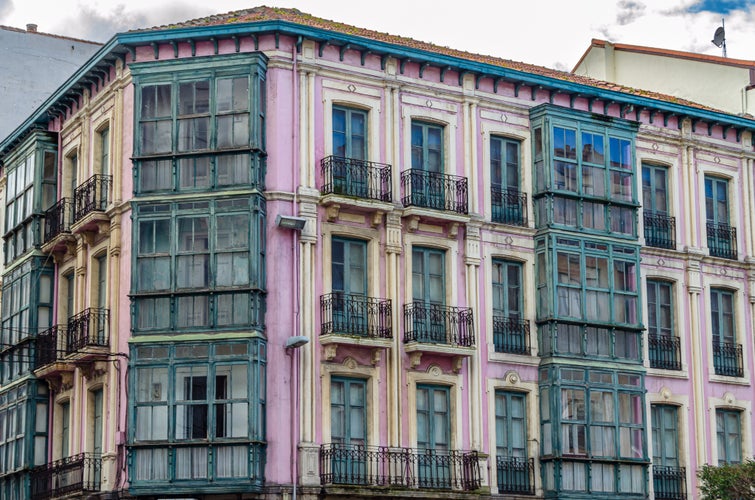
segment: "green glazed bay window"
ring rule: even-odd
[[[48,133],[36,132],[4,160],[7,183],[5,190],[5,215],[4,226],[5,260],[6,264],[11,262],[41,242],[41,235],[38,229],[39,221],[44,211],[56,202],[57,146],[57,139]]]
[[[539,320],[559,319],[587,321],[594,324],[617,325],[642,328],[638,301],[639,297],[638,284],[640,280],[639,248],[631,246],[556,235],[552,235],[536,241],[536,271],[538,295],[537,314]]]
[[[556,492],[562,495],[590,493],[610,498],[617,493],[645,497],[648,459],[644,431],[646,419],[645,412],[643,375],[635,373],[598,369],[550,366],[540,370],[541,431],[541,458],[546,495]]]
[[[19,499],[28,498],[23,481],[10,475],[16,473],[47,462],[47,439],[48,389],[46,383],[28,382],[0,393],[0,498]]]
[[[611,119],[609,123],[602,120],[594,120],[591,114],[562,110],[545,105],[534,108],[531,113],[535,175],[535,227],[558,226],[598,233],[607,233],[629,237],[636,237],[637,195],[635,186],[634,143],[636,124],[622,119]]]
[[[184,329],[223,329],[247,327],[262,328],[264,312],[262,295],[265,281],[265,229],[264,200],[257,195],[253,196],[154,204],[140,204],[136,209],[135,237],[136,247],[132,288],[134,303],[134,330],[139,333]]]
[[[2,331],[0,335],[0,343],[11,348],[4,348],[0,354],[0,383],[5,383],[28,374],[34,367],[34,344],[35,334],[43,332],[51,326],[53,301],[53,267],[43,267],[43,258],[36,257],[25,261],[3,276],[2,299]]]
[[[224,56],[221,61],[214,58],[196,58],[190,63],[147,63],[134,65],[132,69],[135,75],[138,122],[135,142],[137,153],[134,185],[136,193],[199,191],[213,189],[227,189],[241,186],[262,187],[265,173],[264,151],[265,115],[265,56],[242,56]]]
[[[257,491],[264,481],[266,344],[261,339],[241,341],[163,344],[132,347],[130,391],[129,459],[131,490],[137,493],[164,492],[165,488],[184,493],[215,492],[231,484],[236,492],[241,485],[246,485],[245,491]]]

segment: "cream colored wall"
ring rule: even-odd
[[[631,87],[650,90],[682,98],[734,114],[748,113],[755,114],[755,97],[745,90],[750,83],[749,69],[699,61],[619,50],[613,50],[613,58],[609,57],[610,48],[592,47],[589,52],[574,71],[575,74],[618,83]]]

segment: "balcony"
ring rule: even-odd
[[[511,189],[491,188],[491,198],[492,220],[499,223],[518,226],[527,226],[527,194],[523,193],[516,189]]]
[[[65,350],[66,354],[72,354],[80,351],[88,347],[109,347],[109,309],[99,308],[89,308],[68,319]]]
[[[713,358],[715,374],[720,375],[734,377],[744,377],[743,364],[743,349],[741,344],[713,342]]]
[[[94,175],[74,190],[72,229],[73,233],[106,233],[109,229],[109,217],[105,212],[110,200],[112,176]]]
[[[366,486],[404,488],[422,488],[452,491],[474,491],[482,486],[479,458],[476,451],[444,451],[349,445],[333,443],[320,446],[320,475],[321,485]]]
[[[684,467],[653,466],[653,474],[654,496],[654,500],[686,500],[687,496],[686,491],[686,472]]]
[[[496,462],[498,493],[509,493],[523,495],[535,495],[534,480],[534,459],[529,459],[513,457],[498,457]]]
[[[363,160],[334,156],[329,156],[321,159],[321,172],[323,183],[321,190],[323,195],[331,194],[335,195],[387,202],[392,202],[392,174],[390,165]]]
[[[401,173],[401,181],[403,192],[402,204],[406,207],[411,206],[453,212],[464,215],[468,214],[468,181],[465,177],[461,177],[417,169],[409,169]]]
[[[711,256],[734,260],[737,260],[737,242],[736,229],[727,224],[716,224],[709,221],[707,224],[707,242],[709,250]]]
[[[676,250],[675,218],[659,212],[651,211],[644,211],[644,230],[645,242],[647,246]]]
[[[79,496],[100,491],[102,466],[101,459],[98,455],[88,454],[81,454],[61,459],[32,469],[30,477],[31,500],[43,500]]]
[[[65,348],[64,343],[67,336],[66,327],[63,325],[54,325],[37,336],[35,362],[35,369],[54,363],[64,357],[65,353]]]
[[[322,295],[320,299],[321,327],[321,335],[336,334],[375,339],[392,339],[391,314],[391,301],[373,298],[360,295],[336,293]]]
[[[415,301],[404,305],[404,326],[405,330],[404,343],[412,342],[465,347],[471,347],[475,346],[473,313],[471,309],[438,305]]]
[[[648,335],[649,357],[650,367],[668,370],[682,370],[680,343],[680,338],[676,336]]]
[[[493,340],[495,352],[504,353],[530,355],[531,351],[530,346],[530,326],[529,321],[513,317],[493,316]]]
[[[73,204],[69,198],[62,198],[45,212],[44,243],[48,243],[62,233],[71,233],[70,227],[73,217]]]

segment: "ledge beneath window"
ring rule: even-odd
[[[402,217],[415,217],[419,220],[428,220],[436,222],[441,221],[448,223],[467,223],[471,220],[471,216],[466,214],[461,214],[456,212],[445,210],[439,210],[414,206],[410,206],[403,209]],[[412,231],[410,223],[409,231]]]
[[[366,198],[362,198],[335,194],[325,194],[320,199],[320,204],[328,208],[327,212],[327,216],[330,221],[337,219],[339,210],[341,206],[357,209],[364,212],[377,212],[388,213],[393,211],[396,207],[391,201],[383,201]]]
[[[393,344],[392,339],[353,336],[340,334],[326,334],[319,337],[320,344],[324,346],[324,360],[331,361],[336,358],[338,347],[342,346],[360,348],[371,350],[371,357],[373,366],[379,364],[382,350],[391,348]]]
[[[404,350],[409,355],[411,368],[416,368],[420,364],[423,353],[452,357],[453,367],[454,372],[458,373],[461,369],[463,359],[472,356],[476,350],[476,346],[467,347],[427,343],[423,342],[409,342],[404,344]]]
[[[751,386],[749,372],[745,370],[742,377],[734,377],[722,375],[718,375],[714,373],[709,372],[709,382],[743,386]]]
[[[681,370],[669,370],[665,369],[653,368],[648,366],[646,369],[646,377],[662,378],[685,379],[689,379],[689,374],[686,366],[683,366]]]

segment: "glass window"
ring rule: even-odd
[[[495,392],[496,444],[496,453],[498,457],[527,459],[526,407],[524,394],[501,391]]]
[[[264,216],[261,212],[256,198],[239,197],[205,202],[141,205],[136,209],[139,215],[135,223],[135,233],[138,238],[133,285],[136,296],[136,330],[154,330],[178,328],[222,328],[246,326],[257,323],[261,309],[253,290],[261,290],[264,285],[264,239],[258,236],[264,229]],[[180,295],[169,294],[172,291],[182,291]]]
[[[413,121],[411,127],[411,168],[428,172],[438,173],[442,173],[444,169],[443,146],[443,127],[437,125],[421,122]]]
[[[669,211],[668,206],[667,194],[668,190],[668,169],[665,167],[643,164],[642,167],[642,201],[644,210],[660,214],[667,215]]]
[[[66,402],[60,405],[61,417],[60,415],[61,429],[61,458],[67,458],[70,454],[70,402]]]
[[[718,460],[719,465],[728,464],[736,464],[741,463],[742,459],[741,411],[720,409],[716,409],[716,428],[717,438]]]
[[[452,483],[452,472],[450,463],[447,457],[451,447],[450,439],[451,433],[450,392],[448,387],[433,385],[417,385],[416,421],[417,427],[417,448],[420,455],[418,462],[417,475],[418,487],[423,488],[430,487],[450,488]]]
[[[657,467],[679,467],[678,412],[678,407],[669,405],[651,405],[651,416],[653,448],[653,464]]]
[[[259,129],[264,123],[263,80],[260,74],[254,72],[233,76],[216,69],[211,76],[200,78],[182,73],[179,82],[141,85],[138,90],[139,101],[138,158],[136,162],[135,185],[138,193],[162,191],[205,191],[222,187],[261,184],[264,177],[264,148],[260,140],[263,134]]]
[[[519,191],[520,181],[520,145],[519,141],[493,136],[490,137],[491,186],[495,188],[517,192]]]
[[[205,343],[200,345],[186,344],[144,346],[133,348],[131,374],[135,395],[131,402],[134,425],[130,427],[129,442],[136,459],[131,471],[132,486],[143,486],[162,481],[167,485],[186,480],[203,480],[212,481],[216,478],[251,479],[260,481],[261,460],[264,440],[265,388],[265,346],[260,340]]]
[[[334,106],[332,113],[332,127],[333,155],[358,160],[367,160],[367,115],[366,111],[338,106]]]
[[[673,284],[668,282],[656,280],[647,279],[648,326],[648,334],[653,336],[662,337],[673,337]]]
[[[99,153],[99,159],[100,173],[103,175],[109,175],[110,171],[109,161],[110,163],[110,137],[109,128],[104,128],[98,133]]]

